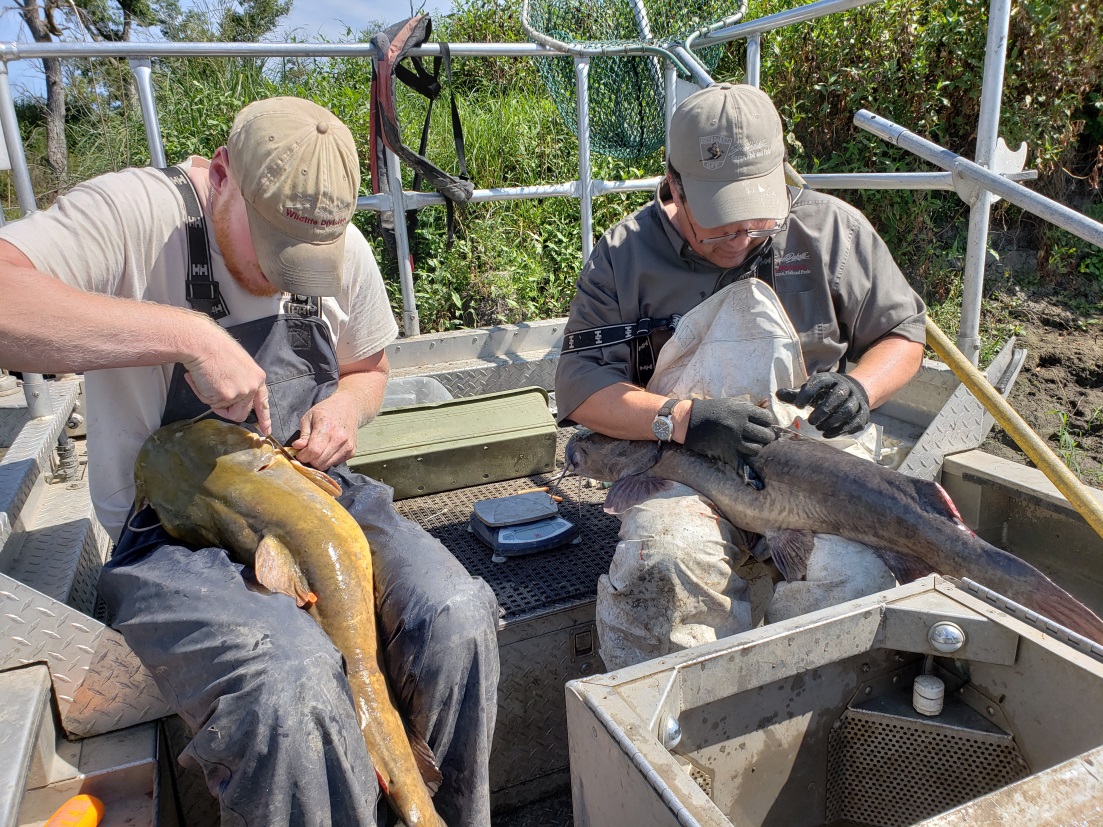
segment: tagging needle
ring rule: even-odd
[[[558,489],[561,482],[570,471],[570,467],[565,465],[563,470],[555,480],[550,489],[549,493],[553,498],[557,496]]]

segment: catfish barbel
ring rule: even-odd
[[[935,482],[915,479],[812,439],[784,434],[745,461],[763,482],[761,490],[748,484],[736,469],[672,443],[619,440],[593,433],[573,435],[566,449],[567,464],[580,474],[613,483],[606,501],[606,511],[619,513],[665,488],[670,480],[687,485],[709,499],[726,519],[742,530],[762,535],[780,571],[787,580],[803,580],[814,534],[834,534],[870,546],[901,584],[933,572],[959,578],[966,576],[1098,643],[1103,643],[1103,620],[1030,564],[978,538],[964,523],[947,493]]]
[[[361,730],[382,790],[406,825],[433,827],[444,824],[433,807],[427,782],[439,784],[440,775],[427,745],[419,736],[408,734],[385,679],[377,634],[371,553],[362,529],[334,497],[341,489],[329,476],[294,462],[284,450],[242,427],[209,419],[163,426],[146,440],[135,463],[136,504],[150,503],[168,534],[192,546],[225,548],[234,560],[254,570],[257,581],[271,591],[285,593],[307,608],[343,656]]]

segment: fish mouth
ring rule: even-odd
[[[577,468],[577,462],[575,454],[576,446],[572,438],[565,448],[565,466],[567,471],[575,471]]]
[[[582,450],[580,441],[594,434],[595,432],[583,426],[575,426],[574,432],[567,442],[564,453],[566,466],[569,471],[576,472],[579,470],[581,459],[579,452]]]

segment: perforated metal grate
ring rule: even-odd
[[[483,578],[494,590],[507,622],[564,604],[595,598],[597,577],[607,572],[617,540],[620,520],[602,512],[605,488],[580,486],[578,478],[567,477],[560,486],[560,515],[579,526],[579,542],[555,549],[493,563],[491,551],[466,529],[474,502],[482,499],[505,496],[531,488],[551,485],[558,472],[546,474],[398,501],[395,505],[400,514],[417,522],[438,539],[464,564],[470,574]],[[559,429],[557,441],[557,467],[561,470],[564,464],[563,449],[573,429]]]
[[[856,822],[874,827],[905,827],[1000,788],[1029,775],[1029,770],[1010,736],[1000,737],[987,733],[894,717],[867,715],[857,710],[848,710],[831,731],[829,747],[827,811],[828,821]]]
[[[704,766],[689,756],[675,755],[677,761],[689,775],[692,779],[705,794],[711,798],[713,790],[713,782],[715,771]]]

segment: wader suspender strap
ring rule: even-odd
[[[634,341],[632,373],[637,383],[645,388],[655,369],[656,356],[649,337],[652,331],[668,329],[674,331],[681,316],[675,315],[665,319],[644,318],[634,323],[624,323],[579,331],[565,335],[560,354],[577,352],[630,341]],[[728,285],[752,276],[764,282],[774,289],[774,259],[771,239],[762,248],[751,266],[731,278],[726,273],[718,281],[713,294]]]
[[[440,69],[443,62],[450,94],[452,128],[460,180],[470,181],[466,160],[464,137],[452,82],[450,50],[447,44],[441,43],[439,47],[441,54],[433,59],[433,71],[427,71],[421,58],[416,56],[410,58],[415,71],[410,70],[400,63],[394,64],[395,77],[428,99],[428,104],[418,154],[425,157],[427,150],[433,106],[442,89],[439,80]],[[449,249],[454,241],[455,217],[454,201],[446,198],[447,245]],[[414,238],[417,226],[417,210],[407,211],[407,221],[410,228],[409,237]],[[424,175],[416,167],[411,190],[420,191]]]
[[[217,320],[229,315],[221,294],[218,283],[212,278],[211,258],[204,217],[193,185],[188,175],[178,167],[159,168],[169,178],[183,199],[187,214],[187,239],[189,259],[186,281],[186,299],[191,307]]]
[[[579,331],[566,335],[560,353],[572,353],[634,340],[646,340],[653,330],[675,329],[680,316],[675,315],[667,319],[644,318],[634,323],[624,323]]]
[[[229,313],[221,294],[219,286],[212,276],[211,257],[204,218],[194,186],[186,173],[178,167],[160,168],[175,186],[183,199],[187,213],[187,238],[189,261],[186,282],[186,298],[190,306],[216,320],[226,317]],[[285,304],[285,313],[302,317],[320,316],[320,302],[317,298],[292,294]]]

